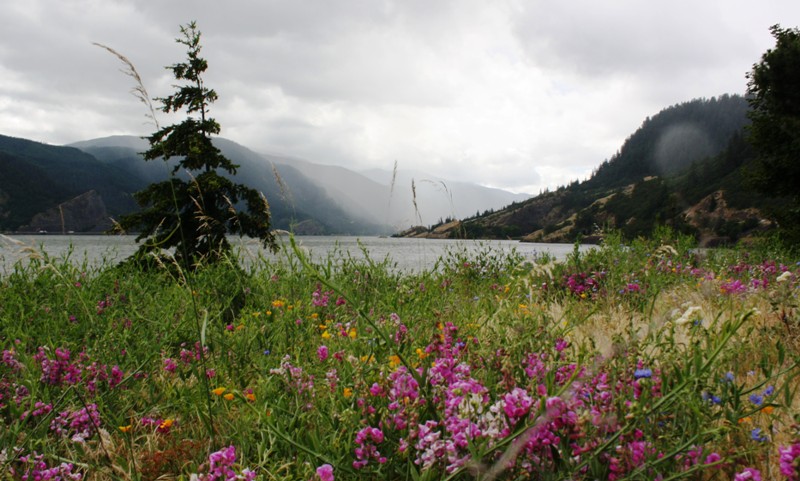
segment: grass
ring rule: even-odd
[[[799,336],[797,259],[767,243],[737,249],[696,252],[687,239],[659,230],[652,239],[625,244],[613,234],[600,249],[574,253],[561,263],[545,258],[527,264],[512,253],[452,251],[428,271],[401,273],[389,262],[338,255],[312,262],[298,249],[287,249],[281,262],[259,259],[245,270],[233,259],[189,273],[169,265],[145,273],[123,266],[88,267],[39,253],[0,278],[0,479],[237,479],[287,480],[372,479],[574,479],[797,479],[800,438],[797,433]]]

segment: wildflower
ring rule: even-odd
[[[751,432],[751,439],[758,442],[763,442],[768,440],[767,436],[763,434],[761,428],[754,428]]]
[[[224,448],[209,455],[209,472],[205,475],[201,475],[197,478],[203,481],[231,480],[241,480],[250,481],[254,480],[256,476],[256,472],[246,468],[241,471],[241,474],[237,475],[233,468],[236,458],[235,447],[231,444],[228,448]]]
[[[353,391],[352,388],[347,388],[347,387],[343,389],[343,395],[345,398],[349,398],[353,395]]]
[[[753,404],[757,406],[760,406],[763,402],[763,396],[756,394],[751,394],[749,397],[749,401]]]
[[[767,415],[771,415],[773,413],[774,409],[774,407],[770,405],[766,406],[761,409],[761,412]]]
[[[213,388],[212,393],[218,396],[222,396],[224,392],[225,394],[226,388],[224,387],[218,387],[214,389]]]
[[[652,376],[652,371],[651,369],[643,368],[644,369],[639,369],[635,370],[634,375],[634,379],[649,378],[653,377]]]
[[[759,470],[749,467],[744,469],[741,473],[737,473],[734,477],[734,481],[763,481]]]
[[[776,282],[782,283],[791,280],[792,275],[791,271],[784,271],[783,273],[776,278]]]
[[[725,376],[724,380],[728,382],[733,382],[734,380],[734,374],[730,371],[726,373]]]
[[[713,464],[717,463],[722,460],[722,458],[718,453],[714,452],[712,452],[707,456],[705,460],[705,464]]]
[[[357,332],[355,328],[351,328],[348,333],[348,336],[352,339],[356,339],[357,337]]]
[[[321,335],[322,338],[326,340],[331,338],[331,334],[327,331],[329,330],[325,330]]]
[[[175,422],[175,420],[173,419],[168,418],[159,423],[157,430],[160,433],[164,434],[168,433],[171,429]]]
[[[779,451],[780,457],[779,459],[780,473],[790,481],[796,481],[800,480],[800,441],[788,446],[779,447]]]
[[[233,393],[228,393],[223,396],[224,399],[229,401],[233,400],[235,396],[234,395]]]
[[[272,304],[271,304],[273,308],[280,308],[285,306],[285,302],[282,300],[279,299],[277,300],[272,301]]]
[[[244,396],[248,401],[253,402],[256,400],[256,397],[252,389],[248,389],[244,392]]]
[[[127,425],[118,427],[121,432],[126,433],[127,433],[132,430],[132,425],[130,424]]]
[[[334,481],[333,468],[330,464],[324,464],[316,468],[316,473],[320,480],[321,481]]]
[[[318,347],[317,351],[317,355],[320,361],[322,362],[326,361],[329,355],[329,351],[327,347],[328,346],[322,345]]]
[[[177,363],[171,358],[165,358],[163,361],[163,370],[170,373],[174,373],[177,367]]]

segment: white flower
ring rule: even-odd
[[[791,271],[784,271],[781,275],[776,278],[777,283],[778,282],[785,282],[791,280],[792,275]]]
[[[679,326],[687,324],[693,320],[693,315],[697,312],[701,311],[701,308],[698,306],[689,306],[686,310],[674,323]]]

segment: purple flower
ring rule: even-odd
[[[635,370],[634,374],[634,378],[636,379],[647,378],[651,378],[652,376],[652,371],[651,369],[643,368],[644,369],[639,369]]]
[[[749,467],[744,469],[741,473],[737,473],[734,477],[734,481],[763,481],[759,470]]]
[[[319,477],[321,481],[334,481],[333,468],[330,464],[324,464],[316,468],[316,473]]]
[[[789,446],[780,447],[779,449],[780,457],[779,459],[780,473],[790,481],[796,481],[800,480],[800,461],[797,459],[800,458],[800,442],[797,442]]]
[[[761,428],[754,428],[751,432],[751,439],[758,442],[763,442],[768,440],[767,436],[762,434],[762,432]]]
[[[763,397],[759,395],[755,394],[751,394],[749,397],[749,401],[753,404],[757,406],[760,406],[763,402]]]
[[[329,354],[329,352],[327,346],[323,345],[321,345],[317,350],[317,354],[320,361],[324,362],[328,358]]]

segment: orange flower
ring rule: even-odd
[[[738,422],[739,424],[748,423],[752,422],[752,418],[750,416],[746,416],[739,419]]]
[[[233,400],[235,396],[234,395],[233,393],[228,393],[224,395],[223,398],[229,401]]]
[[[129,425],[123,426],[119,426],[119,430],[124,433],[126,433],[132,430],[132,426],[130,423]]]
[[[761,412],[766,414],[769,415],[773,413],[774,409],[774,407],[772,406],[765,406],[765,407],[761,409]]]
[[[256,400],[256,397],[254,393],[250,392],[246,392],[244,396],[248,401],[253,402]]]
[[[224,387],[219,387],[212,390],[212,393],[218,396],[221,396],[226,390],[226,388]]]
[[[348,398],[352,396],[353,394],[353,390],[350,388],[344,388],[343,390],[343,394],[345,398]]]
[[[166,419],[159,425],[159,429],[164,430],[171,428],[174,423],[174,419]]]

